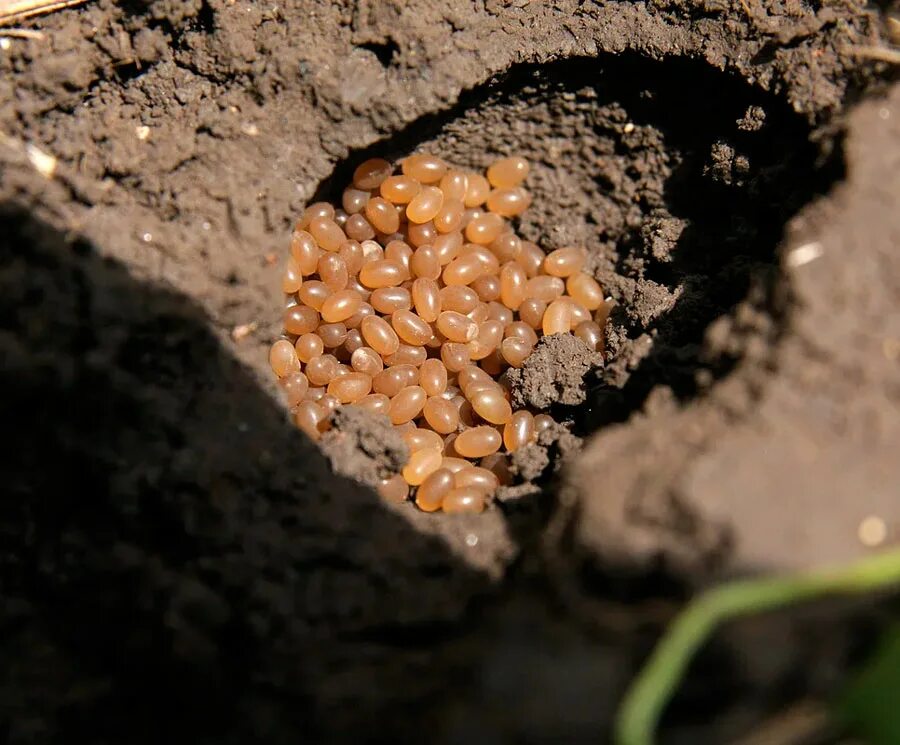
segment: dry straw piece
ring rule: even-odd
[[[0,0],[0,25],[18,22],[27,18],[82,4],[88,0]]]
[[[331,427],[330,414],[340,405],[353,405],[388,417],[409,446],[410,456],[401,473],[383,481],[378,490],[386,501],[399,502],[411,498],[423,512],[476,513],[484,510],[497,487],[508,482],[508,454],[533,442],[554,421],[548,415],[513,409],[505,370],[522,366],[543,334],[574,334],[594,351],[603,351],[606,307],[601,286],[585,271],[586,251],[577,247],[561,247],[547,254],[535,244],[520,239],[510,221],[528,209],[533,199],[523,185],[531,165],[519,155],[493,161],[484,175],[456,168],[434,155],[418,153],[402,160],[399,174],[387,160],[372,158],[358,165],[338,207],[322,201],[308,206],[295,226],[281,287],[285,294],[284,335],[270,347],[270,365],[282,387],[297,426],[314,440]]]

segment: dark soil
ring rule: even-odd
[[[0,527],[0,743],[284,742],[593,743],[608,739],[614,706],[661,628],[691,592],[723,577],[849,560],[870,550],[856,536],[865,516],[881,516],[893,544],[900,535],[900,375],[900,210],[900,88],[887,68],[854,54],[855,47],[885,44],[880,10],[790,0],[609,2],[304,2],[270,5],[222,0],[100,0],[30,21],[44,39],[12,39],[0,52],[0,347],[8,441],[0,463],[5,490]],[[290,228],[307,199],[332,196],[366,154],[400,156],[420,146],[472,167],[514,150],[530,157],[535,202],[519,229],[548,248],[575,242],[591,249],[591,266],[614,299],[605,362],[579,384],[558,360],[525,383],[565,425],[516,460],[517,484],[485,515],[454,519],[383,503],[366,484],[401,455],[374,423],[347,420],[325,456],[290,425],[266,367],[266,348],[279,330],[277,282]],[[665,742],[728,743],[758,729],[771,743],[806,742],[762,721],[827,698],[877,634],[886,607],[827,604],[735,626],[700,657],[668,719]],[[35,167],[34,147],[58,159],[52,177]],[[825,743],[838,736],[823,724],[808,736]]]

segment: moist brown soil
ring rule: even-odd
[[[861,519],[876,514],[899,539],[900,354],[900,90],[888,69],[853,52],[887,43],[880,9],[782,0],[619,3],[429,0],[416,3],[300,1],[267,5],[230,0],[100,0],[31,21],[43,39],[11,39],[0,51],[0,352],[9,445],[3,449],[0,533],[0,742],[479,742],[606,742],[614,706],[663,625],[693,591],[725,577],[849,560],[870,551],[856,536]],[[563,353],[529,377],[565,425],[516,459],[517,483],[484,515],[453,518],[382,503],[364,482],[398,453],[373,424],[350,421],[325,456],[290,425],[266,366],[266,348],[279,331],[277,279],[291,224],[312,196],[332,197],[365,155],[401,156],[420,147],[472,168],[511,151],[530,157],[535,203],[518,229],[545,247],[581,243],[616,306],[609,324],[606,362],[573,387]],[[757,731],[769,743],[836,741],[827,724],[787,736],[796,706],[828,700],[849,665],[868,649],[889,606],[828,604],[734,625],[699,658],[666,720],[664,742],[728,743]],[[58,159],[52,177],[35,167],[35,148]]]

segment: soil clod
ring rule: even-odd
[[[508,373],[514,407],[530,406],[539,409],[546,409],[553,404],[576,405],[586,401],[585,378],[591,370],[603,367],[603,355],[590,349],[582,340],[569,334],[554,334],[540,339],[531,354],[518,369],[512,368]]]
[[[331,416],[331,429],[323,434],[320,444],[336,472],[376,488],[380,482],[397,474],[409,458],[409,449],[399,431],[393,427],[386,416],[372,413],[360,407],[340,406]]]

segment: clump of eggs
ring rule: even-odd
[[[271,346],[269,362],[283,389],[297,426],[315,441],[330,427],[330,414],[340,405],[353,405],[388,417],[407,443],[411,455],[400,473],[379,483],[379,493],[391,502],[412,498],[422,511],[481,512],[499,485],[508,481],[508,455],[532,441],[554,421],[548,414],[513,409],[504,370],[521,367],[542,335],[573,333],[595,351],[603,348],[604,297],[600,285],[584,268],[586,252],[578,247],[561,247],[546,254],[537,244],[518,237],[510,221],[528,209],[533,199],[523,185],[530,169],[526,158],[515,156],[495,160],[484,174],[458,169],[430,154],[414,154],[401,161],[399,174],[388,160],[372,158],[358,165],[337,209],[324,201],[307,206],[293,233],[282,288],[286,296],[284,335]]]

